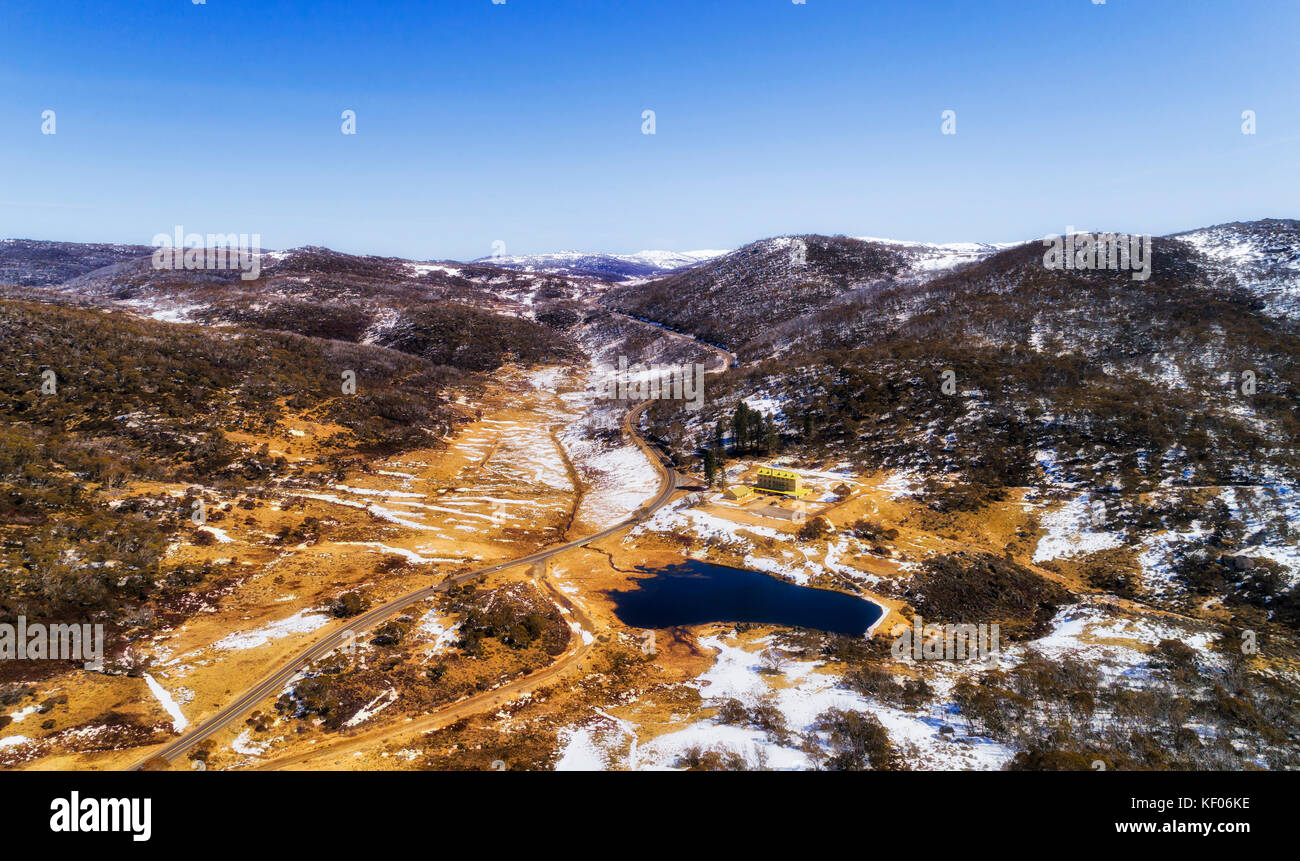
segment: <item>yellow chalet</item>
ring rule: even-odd
[[[757,487],[762,490],[777,493],[797,496],[800,491],[800,476],[793,472],[771,467],[760,467],[757,474]]]

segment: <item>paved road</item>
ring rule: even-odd
[[[591,651],[595,640],[589,643],[575,630],[568,648],[549,665],[491,690],[478,693],[438,707],[434,712],[395,724],[382,725],[354,735],[341,736],[296,754],[258,762],[249,767],[253,771],[300,770],[308,763],[332,757],[329,764],[337,764],[349,754],[400,738],[406,738],[450,725],[466,717],[498,710],[525,694],[555,681],[567,670]],[[538,582],[558,605],[568,610],[573,620],[587,631],[596,631],[596,624],[583,608],[557,588],[545,575]]]
[[[508,568],[541,562],[566,551],[610,536],[648,517],[669,502],[682,480],[659,452],[647,444],[636,430],[641,414],[655,401],[646,401],[632,408],[624,418],[623,429],[643,451],[660,473],[662,485],[659,493],[651,502],[644,504],[629,518],[598,533],[544,549],[533,554],[448,578],[437,584],[406,594],[341,623],[320,641],[283,664],[278,669],[184,735],[167,744],[133,767],[137,771],[148,761],[160,757],[171,761],[243,717],[259,703],[280,692],[298,672],[337,649],[351,642],[352,638],[397,615],[410,606],[459,585]],[[669,334],[707,348],[723,356],[723,366],[710,372],[720,372],[735,364],[735,357],[724,350],[700,342],[688,335],[664,329]],[[451,707],[457,711],[468,703]]]
[[[695,345],[706,349],[719,355],[723,361],[723,367],[714,369],[709,369],[708,373],[717,373],[737,366],[738,358],[734,353],[716,345],[701,341],[689,334],[670,328],[665,325],[606,308],[612,316],[618,317],[633,322],[655,327],[667,336],[691,342]]]
[[[466,717],[500,708],[527,692],[554,681],[573,664],[583,658],[593,647],[575,632],[570,647],[548,666],[495,688],[442,706],[432,713],[395,724],[381,726],[353,735],[343,736],[300,753],[261,762],[251,766],[252,770],[263,771],[303,768],[307,763],[331,757],[334,764],[347,755],[399,737],[406,737],[444,727]],[[589,631],[595,631],[596,625],[581,606],[543,577],[541,583],[551,594],[552,600],[569,611],[572,618]],[[632,437],[655,464],[662,460],[636,433],[634,424],[647,403],[630,412],[624,422],[624,431]],[[592,536],[551,549],[549,553],[558,554],[568,548],[579,546],[622,529],[638,518],[634,517],[597,536]],[[719,373],[734,365],[735,356],[711,345],[695,342],[722,356],[722,366],[707,373]],[[678,471],[675,485],[699,481],[697,477]],[[662,495],[644,509],[648,515],[668,500]],[[660,327],[668,335],[686,340],[694,340],[690,336]],[[636,322],[646,322],[627,317]]]
[[[608,537],[649,516],[669,502],[678,485],[677,475],[664,461],[661,455],[646,444],[635,430],[641,414],[652,402],[648,401],[631,409],[624,420],[624,429],[644,451],[661,475],[662,485],[659,494],[650,502],[640,507],[630,518],[595,534],[544,549],[526,556],[448,578],[437,584],[414,591],[346,620],[317,643],[288,661],[229,704],[182,736],[169,743],[132,768],[137,771],[149,759],[161,757],[169,761],[183,754],[202,741],[228,727],[265,699],[279,693],[299,671],[333,651],[349,643],[353,637],[399,614],[408,607],[456,586],[508,568],[541,562],[563,552]]]

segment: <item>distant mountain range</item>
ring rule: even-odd
[[[63,283],[77,276],[117,263],[148,255],[153,251],[149,246],[66,242],[17,239],[0,240],[0,282],[28,286],[43,286]]]
[[[0,240],[0,284],[54,289],[68,297],[152,305],[177,300],[192,306],[196,289],[221,285],[237,293],[292,294],[297,300],[368,303],[375,292],[402,289],[451,295],[470,302],[506,302],[528,317],[537,313],[537,305],[600,295],[609,307],[737,349],[774,337],[785,343],[791,327],[840,328],[857,317],[849,312],[1003,255],[1018,243],[930,243],[870,237],[804,235],[766,238],[733,250],[661,251],[615,254],[569,251],[546,254],[488,257],[467,262],[430,261],[348,254],[317,247],[262,252],[259,280],[243,281],[235,271],[174,271],[153,269],[151,246],[14,239]],[[1185,231],[1167,237],[1194,258],[1197,277],[1209,284],[1230,281],[1256,298],[1271,315],[1300,320],[1300,221],[1264,218]],[[1025,242],[1039,249],[1038,237]]]
[[[588,277],[614,282],[658,276],[667,272],[696,265],[727,253],[722,250],[704,250],[680,252],[646,250],[633,254],[613,254],[566,251],[544,254],[516,256],[498,256],[481,258],[472,262],[523,271],[551,273],[575,277]]]

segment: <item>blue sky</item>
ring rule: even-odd
[[[1027,239],[1075,228],[1157,233],[1258,217],[1300,217],[1300,4],[1286,0],[926,0],[806,0],[506,0],[390,2],[191,0],[5,0],[0,7],[0,236],[145,243],[179,224],[192,231],[260,233],[266,248],[318,243],[346,251],[435,259],[485,257],[499,239],[512,254],[575,248],[598,251],[727,248],[773,234],[816,232],[942,241]],[[357,113],[357,135],[342,135],[340,113]],[[956,111],[957,135],[940,134],[944,110]],[[1257,134],[1241,134],[1242,111],[1256,111]],[[56,111],[56,135],[41,134],[41,113]],[[656,135],[641,134],[645,109],[656,111]]]

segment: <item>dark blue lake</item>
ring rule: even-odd
[[[640,569],[654,575],[638,581],[638,588],[610,592],[620,619],[630,627],[658,629],[718,622],[731,623],[747,622],[804,627],[851,636],[861,636],[882,616],[882,608],[871,602],[843,593],[789,584],[762,573],[692,560],[684,560],[678,564],[656,569]]]

